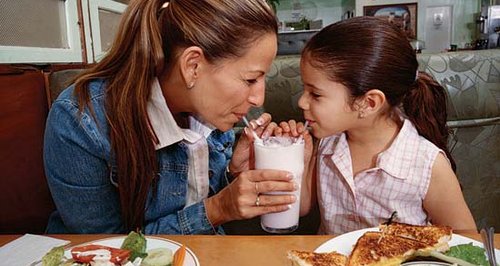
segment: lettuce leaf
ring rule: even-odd
[[[133,261],[138,257],[144,258],[147,256],[146,249],[146,239],[144,235],[140,232],[136,233],[138,232],[131,231],[127,237],[126,237],[121,246],[121,250],[122,249],[130,250],[131,252],[129,259],[129,261]]]
[[[58,246],[60,247],[55,247],[53,248],[47,253],[43,256],[42,261],[42,265],[45,266],[56,266],[60,265],[63,259],[64,253],[64,246]]]
[[[449,251],[444,254],[453,257],[458,258],[476,265],[487,266],[489,265],[488,261],[485,254],[485,250],[482,248],[477,246],[473,246],[471,242],[470,244],[462,244],[451,247]]]

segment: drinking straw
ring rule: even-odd
[[[243,117],[243,120],[246,126],[248,127],[252,134],[254,138],[255,139],[261,141],[262,141],[261,139],[252,128],[249,122],[246,117]]]

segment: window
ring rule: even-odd
[[[117,31],[121,16],[127,5],[118,1],[106,0],[37,0],[35,5],[32,0],[0,0],[0,50],[0,64],[11,63],[92,63],[99,60],[110,47]]]
[[[127,6],[116,1],[106,0],[88,0],[88,5],[90,17],[90,23],[85,23],[91,25],[91,35],[86,37],[88,43],[92,43],[93,58],[88,58],[89,62],[99,61],[105,52],[110,48],[113,41],[120,22],[121,16]],[[90,47],[87,46],[87,51],[90,51]]]
[[[82,52],[78,19],[78,9],[76,0],[37,0],[36,4],[31,0],[22,0],[10,1],[0,0],[0,42],[0,63],[45,63],[68,62],[82,62]]]

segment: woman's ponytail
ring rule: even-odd
[[[441,86],[432,76],[424,72],[418,72],[415,84],[411,90],[406,95],[403,100],[403,108],[409,119],[416,127],[420,135],[424,137],[433,143],[445,152],[451,164],[453,170],[456,171],[456,165],[447,146],[449,133],[449,130],[446,124],[447,118],[447,96],[446,89]]]

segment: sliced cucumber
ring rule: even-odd
[[[148,254],[143,260],[141,264],[141,266],[166,266],[171,265],[173,258],[173,251],[167,248],[155,248],[157,249],[152,249],[147,252]]]

